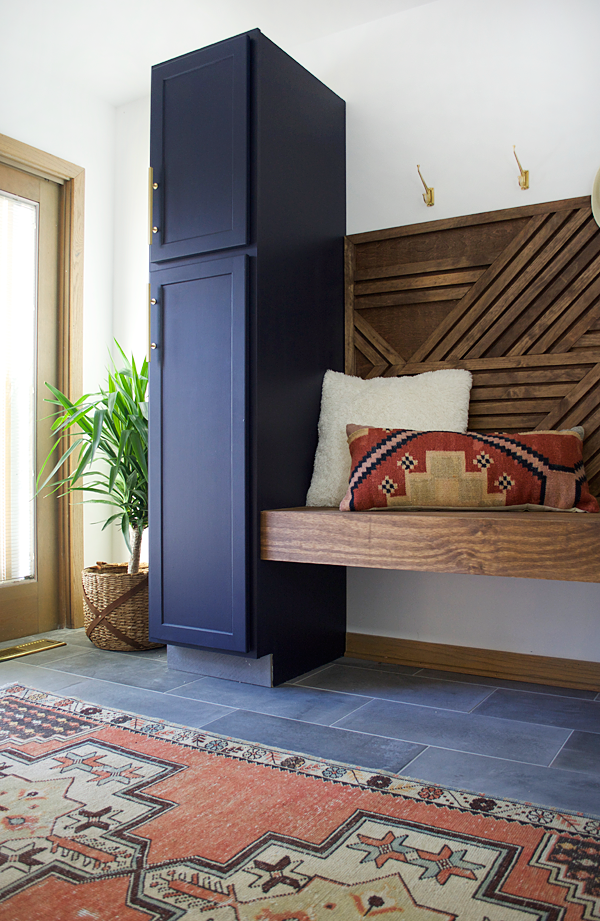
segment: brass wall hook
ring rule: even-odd
[[[519,168],[520,174],[518,182],[521,190],[525,190],[529,188],[529,171],[523,169],[516,153],[515,145],[513,145],[513,151]]]
[[[429,207],[434,205],[434,187],[428,187],[421,173],[419,164],[417,168],[420,177],[425,189],[425,193],[423,193],[423,199],[427,206]]]

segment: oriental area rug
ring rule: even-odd
[[[13,685],[0,693],[0,918],[15,921],[131,921],[185,919],[189,921],[389,921],[565,921],[600,918],[600,820],[459,791],[262,746]]]

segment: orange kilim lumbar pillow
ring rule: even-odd
[[[352,469],[348,489],[340,505],[341,511],[362,510],[374,508],[497,508],[528,505],[596,512],[600,511],[598,503],[589,490],[582,457],[583,428],[564,431],[503,434],[460,433],[436,431],[423,432],[347,425],[347,433],[352,462]]]

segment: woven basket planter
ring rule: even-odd
[[[148,567],[142,565],[138,574],[130,575],[127,571],[127,564],[109,564],[99,562],[94,566],[84,569],[82,575],[84,599],[84,623],[87,636],[98,648],[115,651],[145,650],[159,647],[165,644],[149,642],[148,617]]]

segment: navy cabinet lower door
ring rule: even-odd
[[[153,299],[151,337],[155,344],[150,365],[150,630],[153,640],[241,652],[247,651],[246,510],[246,255],[160,270],[152,275]]]

